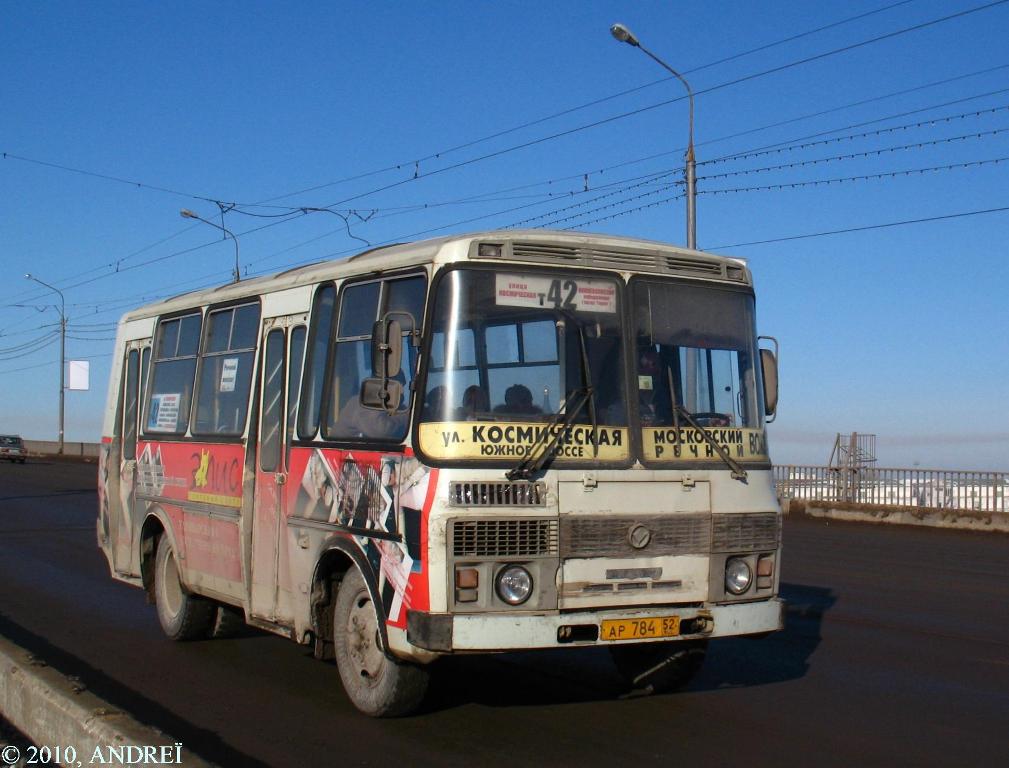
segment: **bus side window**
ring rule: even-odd
[[[317,291],[314,299],[308,347],[308,356],[299,404],[298,435],[301,439],[310,440],[316,436],[319,426],[328,350],[330,345],[336,295],[336,288],[331,284],[321,286]]]
[[[245,432],[245,427],[259,325],[260,310],[258,302],[209,311],[207,326],[207,337],[201,359],[198,387],[196,417],[193,427],[193,434],[229,436],[236,437]]]
[[[202,318],[198,311],[184,316],[162,320],[159,324],[156,340],[151,380],[145,405],[145,432],[174,435],[182,435],[188,430],[190,406],[197,364]]]
[[[150,372],[151,346],[145,346],[142,350],[141,356],[140,375],[140,385],[139,394],[141,403],[145,401],[147,394],[148,384]]]
[[[360,404],[359,397],[361,381],[370,375],[370,356],[372,327],[377,317],[382,286],[380,280],[345,287],[341,298],[340,315],[334,347],[334,355],[328,413],[323,433],[327,439],[350,439],[369,436],[383,436],[385,413],[368,411]]]
[[[408,340],[414,322],[419,326],[422,321],[426,284],[425,276],[415,275],[374,281],[348,286],[344,290],[340,304],[340,319],[334,347],[329,413],[326,418],[323,432],[326,439],[350,439],[403,440],[407,431],[412,382],[417,358],[416,349]],[[366,408],[360,402],[361,382],[376,375],[371,366],[371,337],[374,321],[392,312],[407,313],[413,322],[403,314],[393,317],[404,330],[404,357],[401,371],[393,377],[402,384],[402,398],[395,413]]]
[[[263,396],[260,441],[260,469],[265,472],[274,472],[278,470],[281,452],[281,440],[283,432],[284,396],[284,379],[285,335],[283,329],[274,329],[268,334],[264,353]]]
[[[286,445],[289,452],[296,428],[296,416],[298,412],[302,375],[306,345],[307,330],[305,326],[297,326],[291,332],[289,350],[287,391],[287,424]]]

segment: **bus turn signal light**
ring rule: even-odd
[[[475,602],[478,598],[479,576],[479,571],[474,568],[457,568],[455,572],[456,602]]]

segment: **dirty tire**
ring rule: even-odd
[[[385,654],[380,643],[378,617],[362,575],[356,568],[352,568],[340,583],[334,611],[334,652],[341,680],[350,700],[361,712],[374,717],[393,717],[409,714],[421,704],[428,686],[429,674],[426,669],[409,663],[394,660]]]
[[[182,641],[206,637],[214,617],[214,603],[195,595],[188,593],[180,581],[177,563],[173,549],[167,535],[162,535],[159,540],[155,563],[154,583],[155,591],[155,601],[159,620],[166,635],[173,640]]]
[[[234,637],[240,633],[245,627],[244,613],[239,609],[232,606],[216,603],[208,634],[209,639],[226,639]]]
[[[616,668],[634,690],[642,690],[657,693],[675,690],[688,684],[703,664],[706,652],[707,640],[651,643],[613,646],[610,650]]]

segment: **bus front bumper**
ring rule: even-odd
[[[408,612],[407,637],[411,645],[431,651],[443,653],[456,652],[500,651],[553,648],[569,645],[612,645],[613,641],[602,639],[600,630],[604,620],[640,620],[678,617],[682,633],[676,636],[632,640],[637,642],[689,640],[759,634],[776,631],[783,628],[785,602],[778,598],[754,602],[698,607],[671,606],[643,609],[549,613],[436,614],[414,611]]]

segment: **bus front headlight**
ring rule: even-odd
[[[525,602],[532,593],[533,585],[533,580],[529,572],[523,567],[516,565],[507,565],[499,572],[496,578],[496,592],[501,599],[510,605],[516,606]]]
[[[735,595],[740,595],[746,592],[750,586],[752,581],[752,572],[748,563],[743,558],[731,558],[726,562],[725,573],[725,584],[727,591]]]

